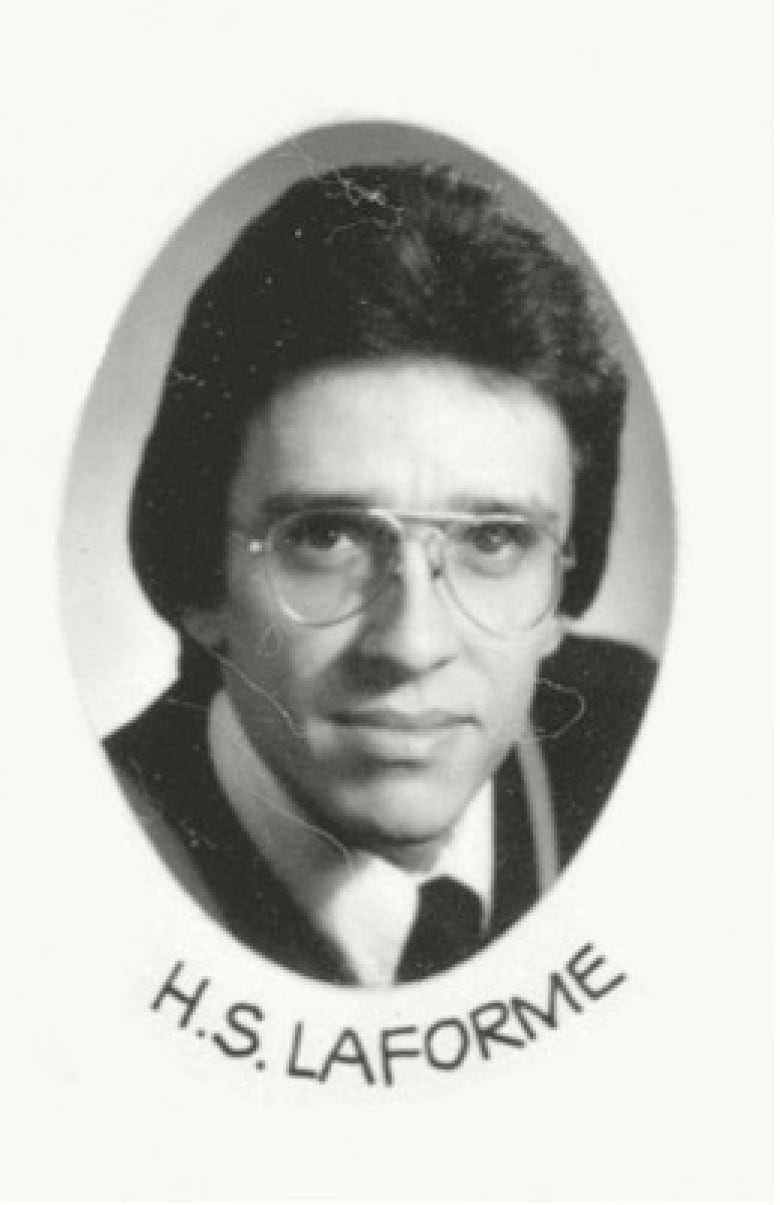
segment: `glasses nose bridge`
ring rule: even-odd
[[[392,521],[395,537],[395,546],[389,573],[395,575],[401,571],[403,564],[403,553],[405,544],[412,542],[418,545],[424,553],[432,579],[443,577],[445,571],[444,554],[448,532],[434,520],[421,516],[406,516],[392,515]]]

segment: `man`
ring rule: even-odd
[[[654,674],[651,660],[633,648],[566,635],[567,620],[584,612],[598,587],[607,554],[625,396],[624,373],[607,351],[580,275],[484,188],[447,169],[412,166],[350,168],[301,182],[252,222],[193,298],[183,324],[135,486],[130,533],[136,571],[154,607],[181,636],[180,680],[160,701],[106,742],[108,752],[155,843],[191,891],[244,943],[291,969],[336,983],[387,986],[446,970],[485,945],[534,905],[583,841],[615,781],[641,717]]]

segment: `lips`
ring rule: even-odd
[[[434,734],[458,727],[469,722],[467,717],[448,711],[435,709],[412,713],[390,708],[372,708],[338,713],[333,717],[337,723],[349,728],[362,728],[371,730],[415,734]]]
[[[424,771],[448,756],[453,744],[472,721],[468,717],[442,709],[431,709],[413,712],[387,707],[357,708],[337,713],[333,718],[347,748],[365,765],[417,773]]]

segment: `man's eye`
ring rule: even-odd
[[[306,515],[297,519],[286,528],[284,542],[289,546],[303,551],[310,550],[323,553],[345,549],[355,543],[356,536],[355,524],[347,518],[329,515]]]
[[[495,521],[473,525],[461,533],[461,542],[471,552],[487,557],[516,557],[530,550],[534,546],[535,538],[533,529],[526,524]]]
[[[343,528],[335,522],[312,518],[295,526],[288,534],[288,540],[300,546],[307,546],[321,550],[329,550],[336,546],[343,537]]]
[[[275,548],[291,569],[302,571],[351,571],[376,556],[378,547],[383,544],[384,528],[368,515],[315,512],[296,516],[282,525],[274,540]]]

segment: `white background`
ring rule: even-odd
[[[3,664],[2,1019],[0,1026],[0,1193],[25,1199],[387,1199],[736,1200],[768,1195],[771,973],[769,739],[771,304],[770,4],[711,0],[582,0],[358,3],[26,2],[0,6],[2,433]],[[372,118],[424,124],[472,144],[524,178],[571,228],[596,262],[641,351],[666,423],[678,509],[680,572],[662,681],[618,795],[588,848],[547,904],[485,960],[447,978],[447,999],[435,984],[372,997],[306,984],[232,947],[173,886],[138,838],[83,717],[58,614],[56,543],[69,454],[84,400],[118,314],[168,235],[213,186],[264,147],[302,128],[331,120]],[[147,1005],[175,960],[211,977],[225,999],[258,999],[279,1034],[301,1016],[324,1033],[427,1021],[514,993],[530,995],[583,941],[593,941],[629,982],[529,1052],[385,1091],[342,1082],[313,1086],[258,1074],[197,1044]]]

